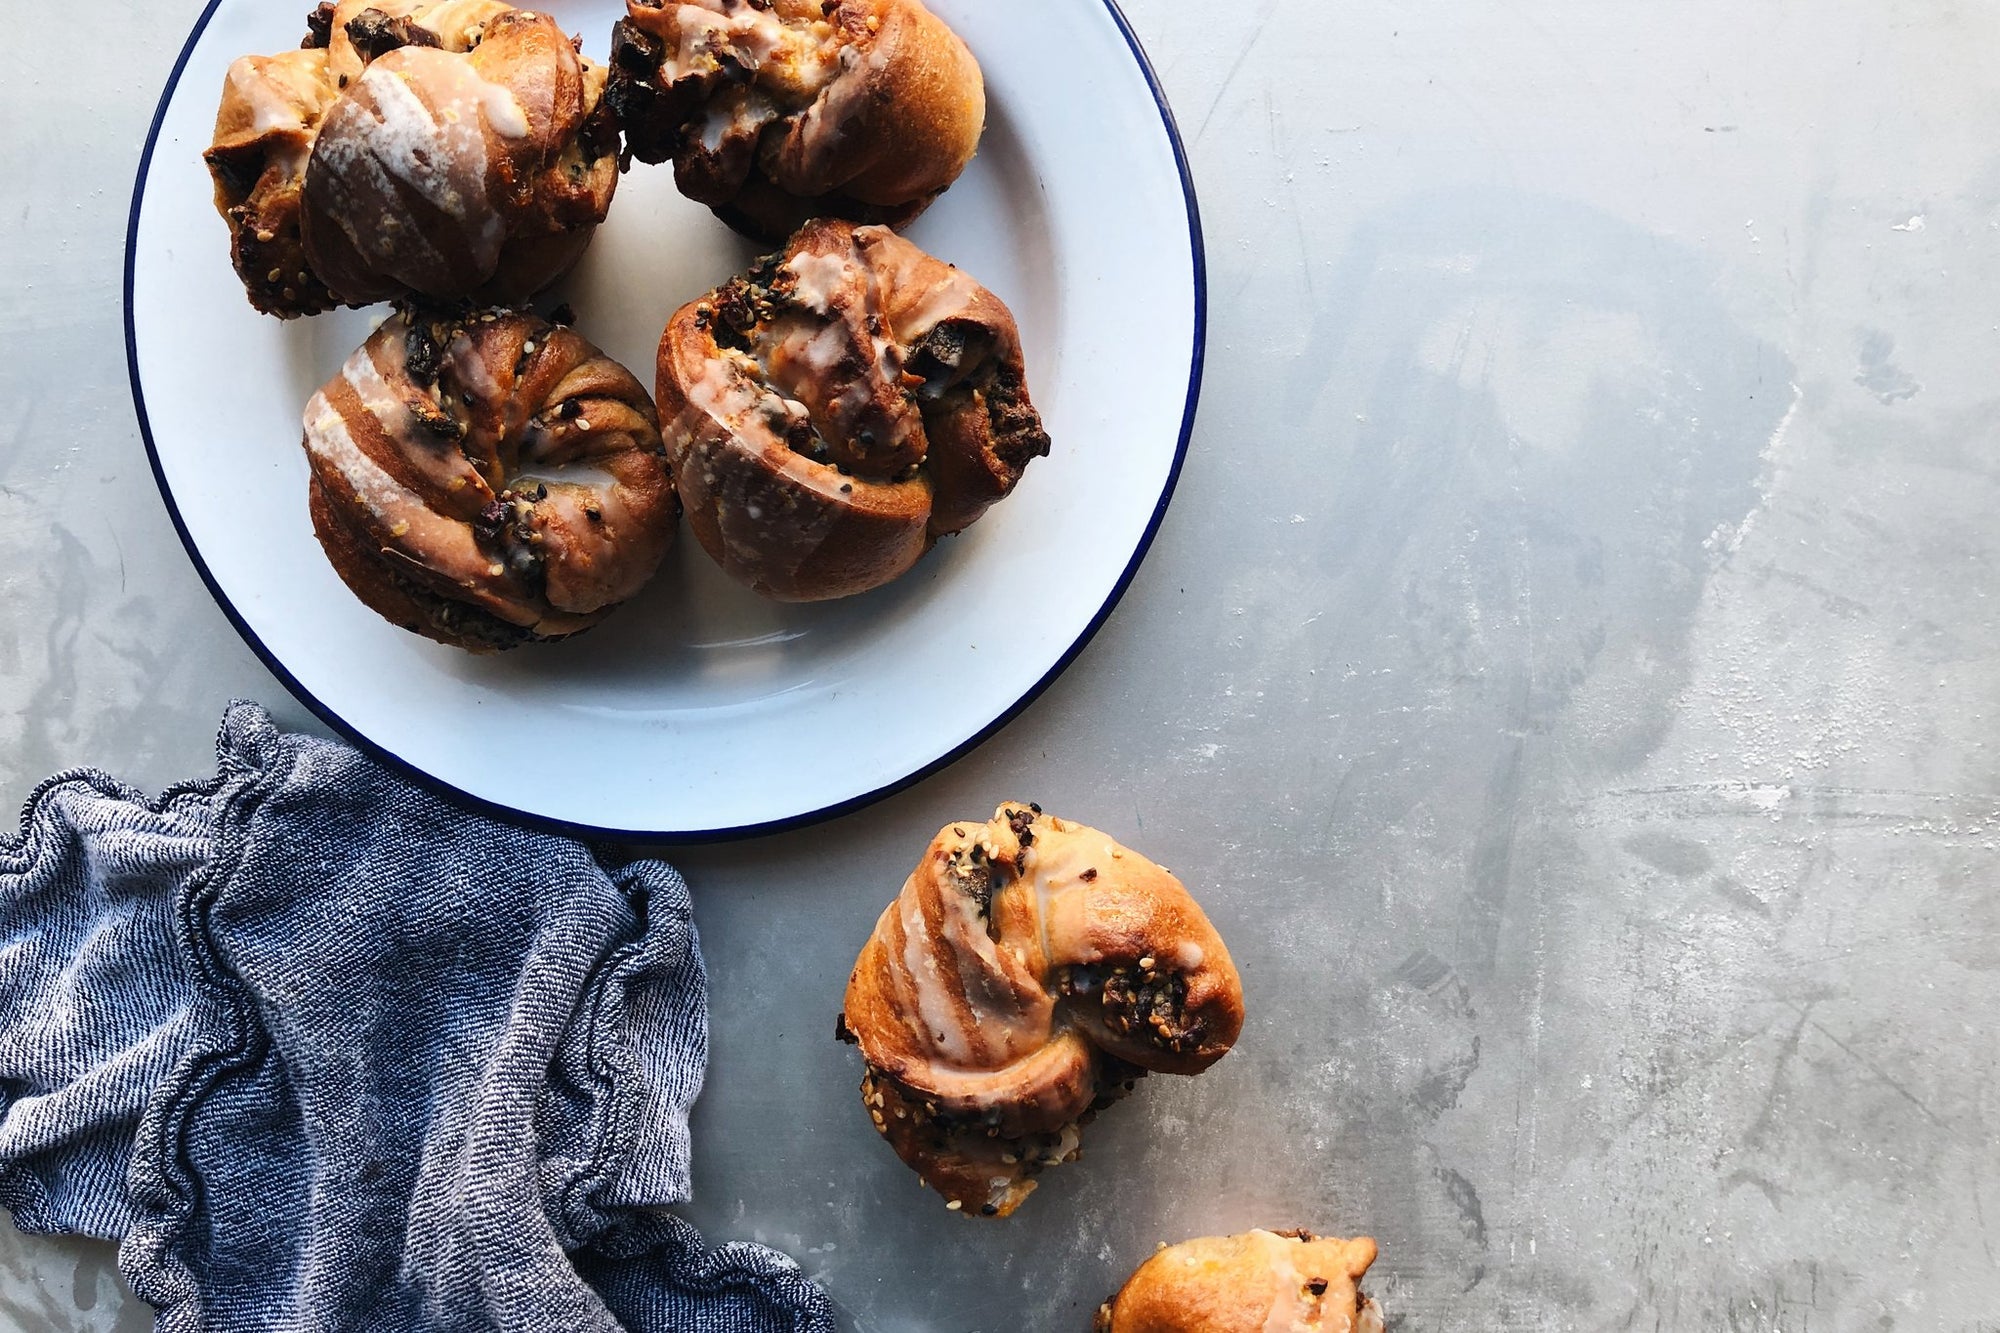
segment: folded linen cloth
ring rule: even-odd
[[[281,733],[259,707],[237,703],[224,714],[215,778],[171,790],[155,802],[96,771],[58,774],[29,798],[19,842],[0,837],[0,1198],[24,1230],[121,1237],[120,1268],[167,1333],[297,1330],[402,1333],[828,1330],[829,1302],[787,1257],[748,1243],[709,1250],[686,1221],[646,1210],[689,1196],[688,1116],[707,1058],[705,982],[685,882],[665,863],[603,861],[579,843],[474,817],[339,744]]]

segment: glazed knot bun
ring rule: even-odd
[[[863,948],[848,985],[839,1032],[859,1045],[866,1067],[862,1092],[872,1120],[900,1157],[957,1211],[1005,1217],[1035,1188],[1038,1171],[1076,1156],[1082,1121],[1120,1096],[1145,1071],[1198,1074],[1229,1051],[1244,1022],[1241,986],[1226,947],[1191,896],[1169,872],[1094,829],[1045,815],[1036,806],[1008,803],[989,822],[958,822],[940,831]]]
[[[628,17],[614,27],[610,94],[634,156],[647,163],[674,160],[678,187],[744,234],[775,244],[810,217],[826,216],[903,227],[958,177],[976,150],[986,116],[983,83],[977,62],[956,34],[917,0],[627,0]]]
[[[618,175],[619,133],[603,98],[605,71],[582,59],[552,18],[490,0],[344,0],[314,11],[306,48],[273,56],[245,56],[231,65],[208,152],[217,206],[232,228],[232,259],[256,309],[286,317],[407,296],[514,303],[544,287],[574,264],[608,210]]]
[[[575,332],[526,313],[491,311],[456,318],[400,314],[382,325],[306,405],[304,442],[311,469],[310,509],[316,534],[339,575],[364,603],[394,623],[440,642],[479,652],[568,636],[593,625],[652,577],[672,540],[678,511],[651,401],[637,379]]]
[[[666,327],[658,353],[657,388],[663,428],[692,528],[703,547],[734,577],[778,601],[812,601],[848,596],[880,586],[907,572],[940,536],[962,531],[1013,490],[1030,460],[1049,451],[1049,439],[1028,396],[1018,331],[1008,308],[972,278],[884,228],[824,220],[803,227],[785,251],[676,312]]]
[[[1384,1322],[1379,1306],[1358,1294],[1357,1285],[1377,1256],[1373,1239],[1320,1239],[1305,1231],[1277,1233],[1258,1229],[1241,1235],[1198,1239],[1161,1249],[1135,1272],[1115,1298],[1097,1311],[1094,1333],[1373,1333],[1382,1333]]]

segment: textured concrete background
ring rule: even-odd
[[[714,982],[716,1063],[697,1121],[697,1223],[792,1250],[863,1330],[1072,1330],[1155,1242],[1258,1224],[1373,1233],[1383,1245],[1373,1287],[1406,1330],[1998,1330],[2000,917],[1997,772],[2000,346],[2000,10],[1966,0],[1756,2],[1129,0],[1188,136],[1208,225],[1213,300],[1208,387],[1180,496],[1134,589],[1089,652],[1024,718],[951,771],[876,808],[812,831],[686,854]],[[137,442],[119,340],[119,270],[127,194],[154,99],[197,4],[125,0],[91,15],[24,7],[0,56],[0,641],[0,797],[17,802],[46,771],[94,762],[154,788],[202,769],[222,702],[247,694],[306,724],[214,609],[172,535]],[[830,1019],[855,948],[932,830],[1015,795],[1106,827],[1176,870],[1201,893],[1245,968],[1253,1015],[1241,1049],[1200,1081],[1151,1080],[1009,1224],[949,1219],[866,1129]],[[143,1329],[106,1245],[0,1235],[0,1326],[24,1330]]]

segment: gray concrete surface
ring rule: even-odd
[[[2000,1058],[2000,756],[1995,755],[2000,389],[2000,10],[1968,0],[1725,2],[1129,0],[1187,133],[1207,219],[1213,302],[1208,387],[1180,495],[1129,597],[1083,659],[1011,728],[948,772],[875,808],[810,831],[685,853],[714,982],[715,1065],[697,1120],[697,1223],[787,1248],[826,1283],[857,1330],[1082,1330],[1093,1305],[1160,1241],[1260,1224],[1375,1234],[1383,1250],[1372,1287],[1405,1330],[2000,1330]],[[222,702],[247,694],[306,724],[214,609],[172,535],[137,441],[120,346],[119,268],[128,188],[154,98],[197,3],[167,0],[91,12],[19,7],[0,78],[0,797],[16,803],[46,771],[92,762],[154,787],[202,769]],[[867,1130],[830,1018],[854,950],[930,832],[1014,795],[1108,828],[1176,870],[1201,893],[1245,968],[1253,1015],[1240,1050],[1199,1081],[1156,1080],[1089,1131],[1086,1152],[1005,1225],[948,1218]],[[0,1328],[142,1329],[105,1245],[0,1235]]]

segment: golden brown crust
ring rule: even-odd
[[[901,227],[955,180],[975,153],[985,116],[983,80],[977,62],[956,34],[917,0],[627,0],[628,16],[614,28],[610,93],[634,155],[647,162],[674,160],[679,187],[746,235],[775,244],[809,218],[824,216]]]
[[[1026,390],[1018,331],[1006,306],[972,279],[885,229],[823,219],[802,229],[784,251],[675,313],[659,344],[657,391],[664,431],[691,525],[700,543],[733,577],[780,601],[825,600],[873,589],[905,573],[940,536],[962,530],[1015,487],[1029,461],[1050,447]]]
[[[286,317],[414,294],[444,299],[520,301],[573,265],[608,209],[617,178],[618,135],[603,95],[604,71],[580,58],[553,19],[492,0],[342,0],[314,11],[307,48],[270,57],[246,55],[229,69],[208,160],[219,209],[232,228],[232,259],[256,308]]]
[[[490,311],[452,318],[400,314],[379,328],[307,405],[304,440],[312,472],[311,511],[316,533],[336,571],[362,601],[399,626],[476,653],[566,636],[590,627],[652,577],[672,539],[678,509],[651,402],[635,378],[574,332],[525,313]]]
[[[1258,1230],[1235,1236],[1202,1238],[1159,1250],[1135,1272],[1120,1291],[1097,1315],[1096,1333],[1328,1333],[1382,1333],[1380,1309],[1356,1288],[1377,1256],[1373,1239],[1320,1239],[1303,1232],[1280,1233]]]
[[[962,821],[943,829],[865,944],[849,980],[840,1030],[859,1045],[867,1067],[862,1094],[873,1119],[896,1152],[957,1209],[985,1216],[1008,1216],[1034,1187],[1037,1171],[1075,1156],[1081,1123],[1129,1089],[1142,1072],[1197,1074],[1227,1054],[1244,1022],[1241,985],[1226,947],[1193,899],[1171,874],[1102,833],[1011,802],[986,823]]]

